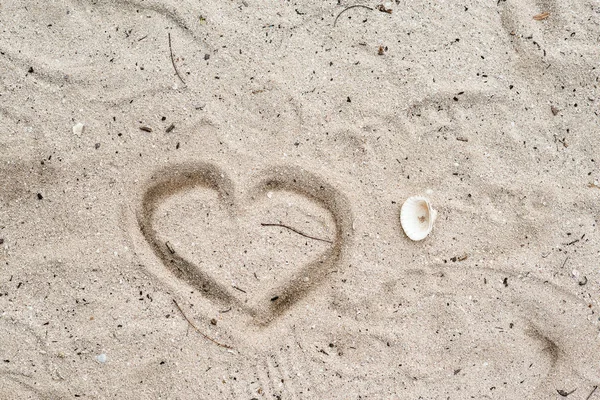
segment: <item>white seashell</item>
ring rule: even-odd
[[[410,197],[402,204],[400,219],[402,227],[405,233],[411,240],[418,241],[424,239],[431,231],[437,215],[437,211],[432,208],[428,199],[420,196],[416,196]]]

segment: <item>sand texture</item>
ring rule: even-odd
[[[594,0],[407,1],[352,3],[345,0],[270,1],[248,0],[10,0],[0,2],[0,399],[558,399],[600,399],[600,347],[600,4]],[[415,243],[405,236],[398,217],[405,198],[426,195],[439,213],[431,235]]]

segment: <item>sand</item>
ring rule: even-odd
[[[599,112],[600,7],[596,1],[407,1],[363,3],[336,16],[353,2],[337,1],[66,0],[58,2],[9,0],[0,4],[0,398],[11,399],[553,399],[575,390],[568,399],[585,399],[600,382],[600,169]],[[399,223],[399,210],[405,198],[425,194],[440,213],[430,236],[417,243],[406,238]],[[600,389],[588,399],[600,399]]]

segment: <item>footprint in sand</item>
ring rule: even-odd
[[[594,13],[594,5],[590,2],[562,2],[554,0],[538,0],[531,2],[522,2],[515,0],[499,0],[498,5],[500,13],[501,25],[510,41],[514,51],[527,69],[534,69],[538,68],[543,71],[553,65],[557,71],[573,71],[573,67],[587,64],[583,70],[593,66],[593,59],[598,50],[585,39],[594,35],[597,29],[590,17],[585,25],[577,21],[578,15],[586,15]]]
[[[0,320],[0,336],[3,340],[0,344],[0,399],[54,399],[64,398],[68,397],[63,391],[57,388],[57,381],[61,379],[59,373],[51,366],[51,357],[45,350],[44,341],[29,327],[23,324],[10,321],[6,318]]]

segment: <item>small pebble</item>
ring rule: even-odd
[[[105,363],[107,361],[107,357],[106,354],[103,353],[96,356],[96,360],[100,363]]]
[[[84,128],[85,127],[83,123],[77,123],[77,124],[73,126],[73,133],[78,136],[80,136],[83,134]]]
[[[574,269],[572,271],[572,275],[574,278],[578,278],[580,276],[580,272],[578,270]]]

